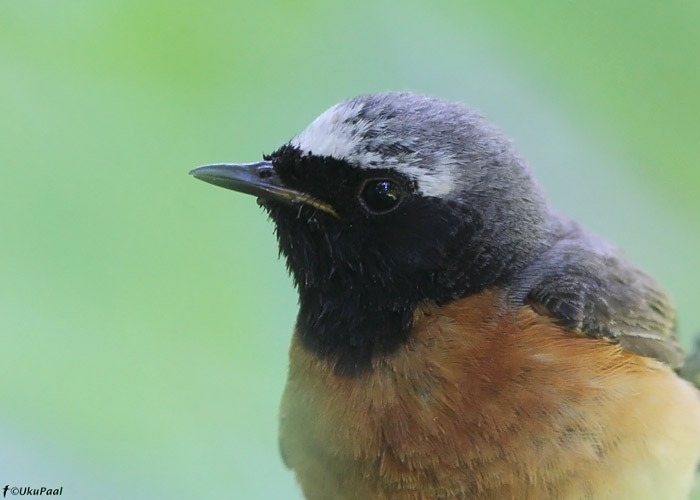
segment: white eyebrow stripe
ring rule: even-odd
[[[451,169],[435,170],[437,171],[429,170],[416,166],[407,167],[401,171],[417,182],[419,191],[425,196],[440,197],[444,197],[453,191],[456,187],[455,178]]]
[[[419,164],[417,154],[404,155],[401,159],[386,157],[375,151],[363,150],[362,145],[364,132],[370,127],[367,121],[356,116],[362,105],[348,106],[343,102],[332,107],[320,115],[302,132],[290,141],[290,145],[296,147],[303,153],[318,156],[326,156],[345,160],[364,169],[383,168],[394,168],[416,182],[419,192],[425,196],[444,197],[457,188],[458,167],[450,157],[434,160],[429,166]]]

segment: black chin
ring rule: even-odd
[[[281,181],[292,189],[309,194],[333,206],[336,216],[309,205],[292,205],[272,200],[261,203],[275,223],[279,246],[299,294],[300,309],[297,321],[297,330],[303,345],[320,357],[334,363],[338,374],[351,376],[370,369],[375,356],[391,354],[409,339],[415,308],[424,303],[444,304],[507,280],[517,266],[518,252],[505,244],[508,238],[483,220],[484,208],[480,197],[455,201],[421,195],[410,179],[394,169],[360,169],[334,158],[305,155],[291,146],[284,146],[268,157]],[[357,197],[367,175],[386,177],[403,187],[404,198],[396,210],[383,215],[372,215],[363,208]]]
[[[299,294],[300,308],[297,320],[297,331],[304,346],[321,357],[335,363],[336,373],[345,376],[352,376],[370,369],[374,357],[393,353],[408,340],[416,307],[423,303],[443,304],[479,291],[493,284],[494,270],[488,263],[475,266],[480,260],[474,256],[482,249],[471,249],[467,244],[480,229],[479,218],[453,205],[415,197],[402,212],[384,220],[352,225],[306,206],[295,208],[270,202],[263,205],[275,223],[279,245]],[[429,216],[421,216],[430,206]],[[451,248],[450,241],[461,243]]]

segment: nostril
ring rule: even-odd
[[[273,170],[271,166],[267,165],[263,166],[261,166],[257,168],[256,173],[260,179],[266,179],[270,178],[273,174]]]

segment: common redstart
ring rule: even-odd
[[[190,172],[202,181],[256,196],[275,224],[279,246],[298,291],[300,306],[291,344],[289,374],[281,408],[279,448],[308,500],[429,499],[553,499],[670,500],[687,498],[700,457],[700,400],[698,390],[674,373],[685,357],[674,335],[675,311],[667,295],[652,278],[629,262],[617,248],[549,207],[528,166],[509,139],[469,107],[421,95],[389,92],[352,98],[326,110],[299,135],[257,163],[205,165]]]

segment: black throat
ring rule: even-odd
[[[516,270],[515,253],[496,258],[495,253],[500,250],[468,245],[475,231],[479,231],[479,220],[466,212],[454,217],[431,218],[431,225],[405,227],[397,219],[391,227],[399,234],[410,234],[415,237],[408,241],[397,237],[395,244],[378,244],[372,235],[346,229],[344,222],[305,206],[299,207],[273,206],[268,203],[267,208],[275,224],[281,252],[285,257],[299,294],[300,307],[297,320],[297,331],[304,346],[322,358],[334,361],[336,374],[344,376],[353,376],[371,369],[373,358],[393,353],[409,339],[415,307],[426,302],[441,305],[508,281]],[[444,244],[444,239],[457,242],[453,248]],[[453,213],[452,207],[444,206],[445,213]],[[416,222],[415,218],[408,217],[404,220]],[[419,212],[426,207],[414,207]]]
[[[489,211],[483,196],[467,197],[458,201],[425,196],[413,191],[409,182],[391,171],[378,169],[362,170],[336,159],[302,154],[296,149],[286,146],[269,156],[278,174],[285,184],[331,204],[338,213],[338,218],[306,205],[288,205],[272,202],[263,203],[275,224],[280,248],[299,293],[300,308],[297,320],[297,331],[304,346],[320,357],[335,363],[337,375],[353,376],[371,368],[373,358],[394,352],[409,339],[415,308],[424,303],[445,304],[495,286],[506,284],[530,257],[533,248],[522,243],[523,229],[490,222],[487,216],[491,213],[500,214],[501,204]],[[366,175],[386,175],[403,184],[409,194],[396,210],[388,214],[374,217],[363,211],[356,198],[359,186]]]
[[[335,360],[335,373],[342,376],[353,376],[370,369],[372,360],[376,356],[391,354],[407,341],[416,304],[387,301],[383,303],[369,303],[368,297],[360,297],[352,290],[335,290],[331,292],[318,289],[307,289],[300,292],[300,307],[297,319],[298,334],[304,346],[323,358]],[[381,300],[375,293],[374,298]]]
[[[336,374],[344,376],[352,376],[370,369],[372,357],[393,352],[407,340],[411,326],[413,311],[422,298],[417,286],[406,286],[397,279],[396,270],[390,268],[390,264],[350,232],[343,230],[341,222],[306,206],[290,207],[265,204],[275,224],[281,253],[285,258],[299,294],[299,310],[296,327],[302,344],[320,357],[334,361]]]

